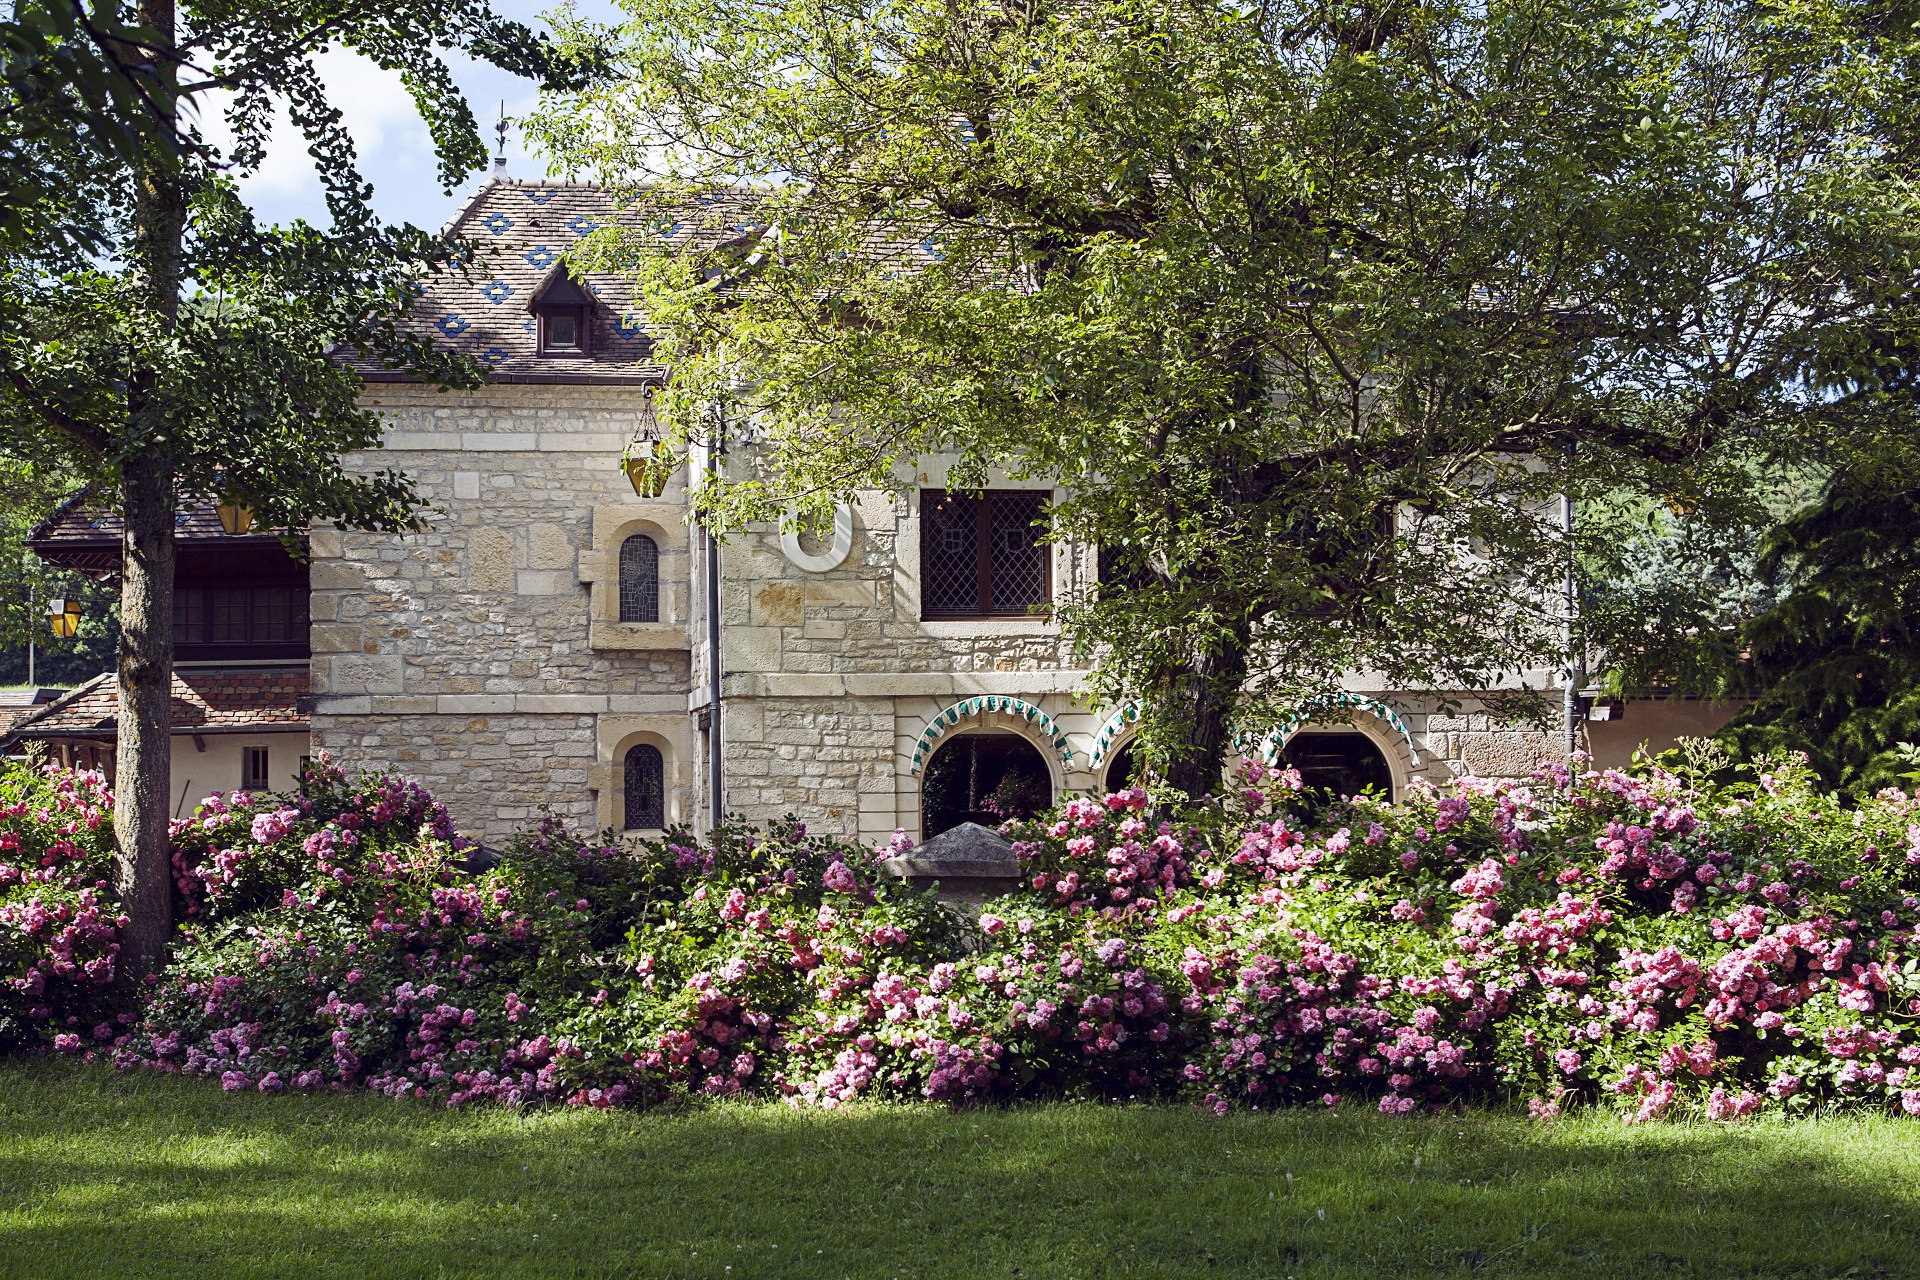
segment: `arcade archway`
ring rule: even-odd
[[[1305,731],[1295,734],[1286,741],[1280,752],[1283,762],[1300,771],[1305,789],[1325,798],[1356,795],[1370,788],[1385,799],[1393,799],[1393,774],[1383,753],[1370,737],[1358,732]]]
[[[929,758],[922,777],[921,799],[922,839],[929,839],[968,820],[993,828],[1010,817],[1031,817],[1053,802],[1052,774],[1039,750],[1019,734],[975,732],[949,736]]]

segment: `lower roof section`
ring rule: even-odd
[[[172,730],[175,735],[241,733],[308,732],[310,718],[299,708],[310,687],[308,668],[302,666],[233,668],[197,667],[174,670],[172,693]],[[4,740],[7,745],[22,741],[61,738],[113,741],[117,735],[118,698],[115,674],[103,673],[16,722]]]

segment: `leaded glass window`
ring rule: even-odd
[[[640,744],[629,749],[624,759],[624,828],[628,830],[656,829],[665,827],[664,784],[664,763],[662,754],[655,746]]]
[[[924,618],[1027,616],[1050,602],[1050,556],[1042,539],[1045,493],[1038,491],[990,491],[980,497],[929,489],[922,496],[921,583]]]
[[[657,544],[647,535],[633,535],[621,544],[619,566],[620,622],[659,622],[659,552]]]

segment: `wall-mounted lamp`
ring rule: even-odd
[[[53,635],[59,638],[70,638],[76,635],[82,611],[80,603],[76,600],[64,598],[54,598],[49,601],[48,619]]]
[[[250,507],[241,504],[235,499],[223,497],[217,502],[216,510],[223,532],[229,535],[242,535],[249,531],[253,522],[253,513]]]

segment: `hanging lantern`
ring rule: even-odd
[[[70,638],[76,635],[82,611],[80,604],[77,600],[63,598],[54,598],[49,601],[48,621],[55,637],[62,638]]]
[[[251,508],[230,497],[222,497],[217,502],[216,511],[224,533],[231,535],[244,535],[250,530],[253,520]]]
[[[660,439],[653,404],[652,388],[648,388],[643,399],[641,414],[633,437],[624,450],[621,465],[637,497],[651,499],[660,497],[680,463],[665,442]]]

